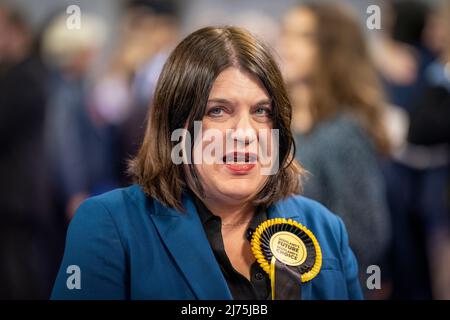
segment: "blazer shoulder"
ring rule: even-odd
[[[87,199],[89,201],[98,202],[108,207],[113,206],[119,206],[124,204],[124,203],[145,201],[145,196],[143,192],[140,187],[141,186],[136,185],[132,185],[124,188],[118,188],[99,195],[94,196]]]
[[[133,220],[139,218],[150,209],[151,210],[152,206],[148,207],[147,202],[148,199],[138,185],[134,185],[124,188],[119,188],[87,199],[80,205],[73,218],[70,225],[95,225],[100,228],[106,220],[112,221],[118,230],[121,230]]]
[[[325,224],[335,225],[337,226],[340,222],[340,218],[319,202],[301,195],[294,195],[287,198],[282,202],[282,206],[286,208],[287,210],[296,212],[301,216],[307,221],[315,221],[316,223]]]
[[[337,251],[341,250],[339,248],[343,241],[346,235],[346,230],[345,225],[342,219],[318,202],[300,195],[295,195],[287,198],[282,203],[278,204],[278,209],[283,216],[290,217],[304,225],[314,233],[322,243],[327,243]]]

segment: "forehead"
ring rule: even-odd
[[[250,103],[256,101],[270,98],[265,88],[257,77],[247,72],[234,67],[230,67],[221,72],[214,82],[208,99],[226,99],[234,102],[245,100],[249,100]]]
[[[292,10],[288,12],[284,18],[284,24],[285,28],[290,27],[294,29],[303,29],[307,28],[310,29],[315,28],[317,23],[315,16],[313,12],[306,8],[299,7]]]

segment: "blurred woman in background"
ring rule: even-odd
[[[379,264],[384,260],[390,238],[390,222],[385,196],[384,183],[378,162],[378,156],[388,152],[389,144],[386,132],[383,126],[383,98],[378,80],[370,59],[362,31],[357,20],[343,6],[332,4],[319,4],[310,2],[293,8],[284,18],[281,51],[286,80],[294,107],[293,128],[296,133],[297,147],[297,158],[310,173],[310,178],[305,184],[305,195],[323,203],[334,212],[342,217],[348,227],[351,245],[360,262],[360,273],[365,274],[368,265]]]
[[[54,218],[51,208],[51,191],[48,187],[48,173],[43,138],[47,96],[45,78],[46,73],[36,48],[36,40],[31,26],[22,11],[0,2],[0,175],[1,179],[0,186],[0,299],[34,299],[45,298],[50,290],[53,268],[52,259],[55,260],[56,249]]]

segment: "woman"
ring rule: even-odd
[[[341,5],[311,2],[294,8],[284,17],[281,51],[285,69],[285,78],[294,108],[292,124],[298,148],[296,158],[311,175],[303,188],[305,195],[324,204],[328,208],[341,217],[348,227],[350,243],[360,263],[360,269],[364,274],[369,265],[381,263],[386,252],[390,234],[389,216],[384,191],[384,183],[378,163],[378,156],[388,152],[388,143],[383,123],[383,99],[377,77],[371,62],[361,29],[357,20]]]
[[[66,250],[52,295],[56,299],[265,299],[270,298],[301,299],[361,299],[361,291],[357,277],[357,262],[348,244],[345,228],[341,220],[317,203],[299,196],[301,167],[293,160],[293,139],[290,131],[291,109],[279,70],[268,48],[244,30],[232,27],[207,27],[192,33],[175,48],[164,67],[157,86],[142,147],[129,168],[138,184],[89,199],[78,210],[68,230]],[[270,244],[271,252],[258,255],[262,234],[274,226],[287,226],[291,229],[270,237],[278,241]],[[204,152],[212,145],[207,132],[215,134],[217,145],[228,147],[224,150],[217,149],[202,161]],[[275,145],[268,157],[254,150]],[[277,279],[271,288],[268,270]],[[290,242],[279,237],[284,234],[296,241]],[[303,231],[297,238],[290,230]],[[313,262],[302,270],[309,258]],[[299,263],[290,261],[292,257],[299,258]],[[174,138],[180,132],[181,142]],[[288,281],[292,275],[297,281]],[[202,131],[198,131],[199,120]]]

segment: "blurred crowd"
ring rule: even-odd
[[[381,28],[374,30],[368,29],[365,17],[346,1],[299,1],[293,4],[279,18],[256,12],[241,14],[234,19],[223,12],[209,15],[209,21],[199,12],[196,28],[206,24],[231,23],[248,28],[273,46],[280,64],[293,107],[292,127],[296,141],[296,157],[309,173],[304,185],[304,194],[322,203],[343,219],[349,232],[350,244],[358,259],[362,284],[367,299],[450,299],[450,35],[450,1],[386,0],[377,2],[381,10]],[[108,37],[108,27],[101,15],[82,11],[81,28],[68,28],[66,8],[50,13],[38,31],[13,5],[0,4],[0,299],[47,299],[63,252],[66,228],[79,204],[88,197],[131,183],[126,171],[128,159],[137,151],[158,77],[167,56],[180,39],[192,30],[183,26],[183,1],[138,0],[121,2],[121,14],[114,37]],[[381,283],[378,289],[367,288],[368,269],[372,264],[381,267]]]

